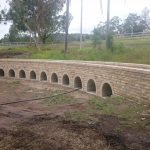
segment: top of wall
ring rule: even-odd
[[[42,63],[61,64],[76,65],[81,65],[97,67],[102,67],[114,69],[118,69],[132,71],[130,70],[134,71],[132,70],[139,72],[139,71],[145,73],[150,73],[150,65],[141,64],[127,63],[110,62],[96,61],[87,61],[71,60],[49,60],[33,59],[0,59],[0,62],[26,62],[31,63],[29,62]]]

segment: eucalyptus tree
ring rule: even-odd
[[[110,35],[109,31],[110,19],[110,0],[107,0],[107,22],[106,27],[107,25],[106,32],[106,47],[109,49],[110,48],[109,43],[109,33]],[[103,8],[102,4],[103,0],[100,0],[100,6],[101,12],[103,12]]]
[[[64,53],[66,54],[68,51],[68,37],[69,23],[69,17],[70,11],[69,13],[70,0],[66,0],[66,22],[65,27],[66,25],[65,30],[65,46]]]
[[[110,7],[111,1],[109,0],[107,0],[107,28],[106,32],[107,30],[106,35],[106,46],[109,50],[111,47],[109,46],[111,46],[110,42],[111,38],[110,31]],[[100,0],[101,8],[101,12],[102,10],[102,0]],[[124,5],[126,2],[126,0],[124,0]]]
[[[62,11],[65,1],[66,0],[8,0],[9,2],[9,7],[10,5],[7,15],[8,20],[10,18],[11,18],[13,22],[13,25],[20,31],[25,32],[29,32],[32,36],[34,39],[36,47],[40,47],[39,46],[40,39],[42,39],[44,43],[45,41],[49,36],[57,31],[60,27],[59,25],[60,25],[59,21],[61,16],[60,13],[60,11]]]
[[[82,37],[83,39],[82,34],[83,20],[83,0],[81,0],[81,17],[80,21],[81,19],[80,30],[80,50],[82,47]]]

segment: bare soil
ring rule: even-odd
[[[71,99],[71,103],[62,103],[54,105],[50,105],[46,103],[46,100],[38,101],[27,102],[10,105],[0,106],[0,150],[150,150],[150,128],[148,123],[146,128],[137,128],[133,126],[122,125],[122,119],[124,118],[119,118],[116,116],[101,114],[93,114],[96,119],[97,117],[97,122],[87,121],[74,121],[70,119],[66,118],[65,114],[69,112],[75,112],[85,110],[88,106],[87,100],[93,96],[80,92],[70,93],[69,95]],[[0,104],[8,102],[19,101],[17,100],[36,98],[50,95],[57,90],[62,91],[67,91],[70,89],[60,87],[56,85],[51,85],[47,83],[43,83],[27,81],[12,81],[1,79],[0,82]]]
[[[1,51],[0,54],[0,59],[3,58],[29,58],[30,55],[31,57],[31,53],[29,52],[17,52],[10,50],[12,51],[8,50],[6,51]]]

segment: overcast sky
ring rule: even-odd
[[[103,0],[103,14],[101,13],[100,8],[100,0],[83,0],[83,32],[86,33],[90,33],[93,29],[93,28],[97,26],[97,25],[100,21],[104,21],[106,20],[107,0]],[[119,16],[120,18],[124,18],[130,13],[136,13],[140,14],[141,11],[146,7],[148,7],[150,10],[150,0],[111,0],[111,17],[115,16]],[[71,6],[70,11],[73,17],[73,21],[71,23],[69,31],[71,33],[79,33],[80,31],[80,6],[81,0],[71,0]],[[0,28],[0,38],[3,37],[4,34],[8,33],[9,27],[11,25],[2,25],[1,23]],[[6,0],[0,0],[0,9],[4,8],[5,7],[7,8]]]

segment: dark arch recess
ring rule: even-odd
[[[62,81],[63,85],[69,85],[70,83],[68,75],[65,74],[63,77]]]
[[[51,77],[51,82],[54,83],[58,83],[58,77],[56,73],[53,73]]]
[[[40,77],[40,81],[47,81],[47,76],[45,72],[42,72]]]
[[[26,75],[24,70],[20,70],[19,74],[19,78],[26,78]]]
[[[15,71],[12,69],[10,69],[9,72],[9,77],[13,77],[11,78],[15,77]]]
[[[4,70],[2,69],[0,69],[0,77],[4,77],[5,75]]]
[[[102,87],[102,97],[111,97],[112,95],[112,89],[110,85],[111,84],[105,83],[104,83]]]
[[[81,78],[77,76],[74,81],[74,88],[78,88],[82,89],[82,83]]]
[[[96,93],[96,85],[93,79],[90,79],[87,84],[87,91],[89,92]]]
[[[31,71],[30,74],[30,79],[36,80],[34,79],[36,79],[36,75],[35,71]]]

